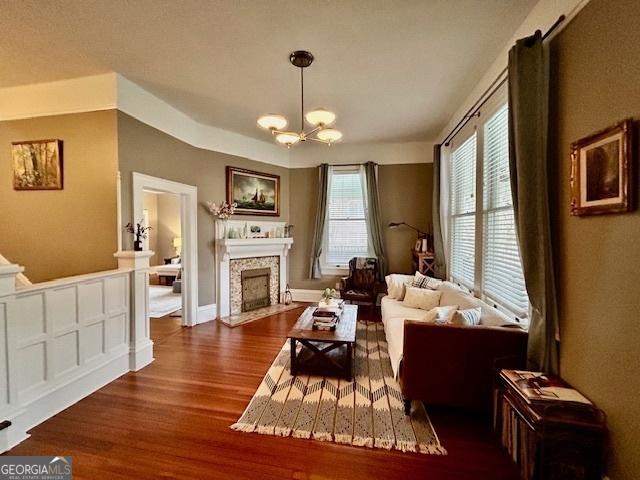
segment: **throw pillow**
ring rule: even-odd
[[[412,283],[413,282],[410,281],[399,284],[398,287],[399,294],[396,300],[403,301],[406,295],[406,289],[412,286]]]
[[[413,287],[407,287],[405,296],[403,302],[406,306],[413,308],[418,308],[424,310],[431,310],[439,305],[441,292],[434,290],[424,289]]]
[[[397,290],[394,280],[394,274],[390,274],[385,277],[385,279],[387,287],[387,296],[391,299],[398,299]]]
[[[452,305],[448,306],[444,306],[436,307],[436,323],[441,324],[448,324],[452,323],[452,320],[458,309],[458,305]]]
[[[480,307],[475,308],[460,310],[456,311],[452,319],[451,323],[457,325],[475,326],[480,324],[480,320],[482,312]]]
[[[426,323],[437,323],[437,312],[436,308],[435,308],[423,313],[422,316],[416,316],[416,318],[412,318],[408,317],[404,319],[409,320],[416,321]]]
[[[413,276],[409,275],[397,274],[388,274],[385,278],[387,285],[387,293],[389,298],[394,299],[401,301],[403,300],[405,293],[406,282],[413,280]]]
[[[412,286],[419,288],[427,288],[433,290],[437,289],[443,282],[441,280],[421,274],[421,273],[416,271],[414,277]]]

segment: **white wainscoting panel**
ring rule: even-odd
[[[131,344],[132,295],[134,291],[131,287],[133,281],[146,280],[146,270],[143,265],[139,268],[133,267],[67,278],[18,288],[12,287],[11,282],[3,282],[0,291],[0,421],[9,420],[13,425],[0,431],[0,452],[5,451],[26,438],[29,429],[130,370],[131,357],[137,346]],[[148,357],[152,359],[152,344],[148,337],[148,325],[142,324],[136,339],[138,345],[144,342],[149,349]],[[146,310],[134,312],[138,319],[148,318]],[[145,296],[135,304],[146,307]],[[143,294],[141,287],[135,293]]]

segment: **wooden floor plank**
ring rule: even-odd
[[[458,412],[428,409],[436,431],[449,454],[445,457],[345,446],[326,442],[243,433],[230,430],[229,426],[240,416],[284,342],[301,309],[279,314],[231,329],[217,322],[206,323],[193,328],[180,328],[180,318],[151,319],[155,361],[139,372],[127,374],[33,429],[30,438],[10,451],[10,455],[73,455],[74,479],[113,478],[145,478],[296,479],[358,479],[381,478],[391,479],[426,478],[435,480],[490,479],[518,479],[517,471],[496,445],[489,432],[487,420]]]

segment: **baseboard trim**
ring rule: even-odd
[[[12,424],[7,428],[3,430],[0,436],[0,453],[9,450],[29,437],[28,431],[36,426],[118,378],[129,371],[129,361],[128,348],[91,369],[80,374],[75,378],[62,385],[55,387],[24,405],[21,409],[8,417]]]
[[[206,323],[215,319],[217,315],[217,309],[216,304],[211,304],[198,307],[196,324]]]
[[[147,340],[130,348],[130,356],[129,367],[130,371],[137,372],[154,361],[153,352],[153,341],[147,339]]]
[[[290,289],[292,295],[293,301],[302,302],[318,302],[322,295],[323,290],[301,289]]]

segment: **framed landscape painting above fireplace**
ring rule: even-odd
[[[255,215],[278,216],[280,211],[280,177],[275,175],[227,166],[227,202],[237,204],[234,214]]]

